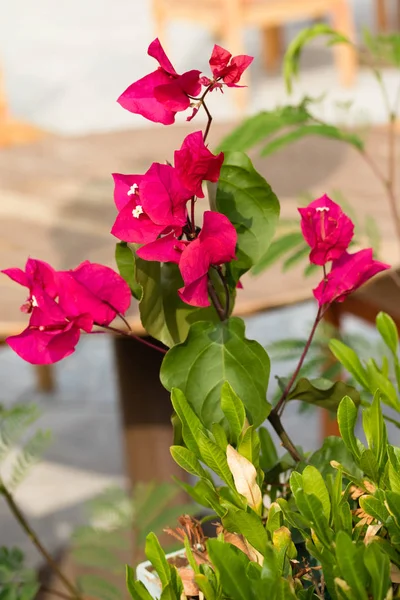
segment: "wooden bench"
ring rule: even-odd
[[[59,269],[72,268],[85,259],[114,266],[113,260],[115,240],[109,233],[116,214],[112,198],[111,172],[144,172],[153,160],[165,161],[190,129],[177,126],[173,128],[148,129],[93,135],[77,138],[49,137],[28,146],[11,147],[0,151],[0,193],[3,200],[0,204],[0,267],[23,266],[28,255],[46,260]],[[369,213],[377,220],[383,234],[382,257],[388,262],[398,255],[392,225],[382,189],[356,152],[340,143],[318,138],[309,138],[295,144],[281,152],[266,159],[254,158],[255,165],[271,183],[281,201],[283,217],[296,217],[300,193],[307,191],[316,197],[339,188],[356,209],[360,221]],[[133,481],[168,478],[175,468],[166,451],[171,442],[170,415],[171,410],[168,394],[160,385],[158,374],[161,355],[132,340],[116,337],[115,342],[128,471]],[[280,265],[276,265],[258,278],[244,277],[244,290],[238,292],[236,314],[246,316],[310,299],[318,278],[304,280],[301,269],[282,274]],[[27,325],[18,308],[25,298],[25,291],[5,277],[0,277],[0,336],[21,331]],[[385,142],[382,132],[373,132],[368,142],[378,160],[383,161]],[[232,128],[231,124],[213,126],[211,138],[211,147]],[[143,335],[135,303],[129,318],[136,332]]]

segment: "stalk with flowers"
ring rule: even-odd
[[[334,467],[324,463],[330,478],[326,483],[317,469],[288,436],[281,419],[286,402],[294,395],[294,385],[317,327],[327,309],[389,266],[374,259],[370,248],[352,254],[347,251],[355,230],[352,222],[336,203],[324,195],[300,210],[302,235],[310,248],[310,262],[321,267],[321,281],[313,292],[318,304],[314,325],[297,367],[274,408],[267,401],[270,366],[267,352],[255,341],[246,339],[244,321],[231,315],[242,277],[262,258],[272,240],[279,213],[279,202],[267,182],[256,172],[248,157],[240,152],[213,154],[206,144],[212,118],[206,103],[207,95],[237,86],[252,57],[236,56],[216,45],[210,59],[210,78],[193,69],[178,75],[158,40],[149,45],[148,53],[160,63],[156,70],[129,86],[118,100],[124,108],[157,123],[172,125],[177,113],[191,109],[190,122],[203,107],[207,116],[206,129],[189,134],[174,154],[173,163],[153,163],[144,174],[114,174],[116,217],[111,232],[117,239],[117,261],[130,256],[131,269],[122,268],[125,279],[110,268],[86,261],[71,271],[56,271],[43,260],[28,259],[25,269],[9,268],[2,272],[29,291],[21,310],[30,315],[27,329],[6,341],[20,357],[33,364],[55,363],[74,352],[82,331],[90,335],[101,330],[134,337],[127,316],[132,297],[138,299],[142,322],[149,335],[163,344],[153,348],[165,353],[160,375],[162,383],[171,393],[172,405],[180,425],[171,453],[176,462],[198,480],[194,485],[182,484],[196,502],[208,508],[219,522],[216,539],[206,539],[198,522],[184,518],[179,529],[169,531],[184,543],[190,578],[167,561],[154,534],[147,536],[146,553],[158,574],[161,598],[203,597],[209,599],[302,598],[365,598],[390,597],[375,594],[376,576],[372,574],[357,588],[341,561],[353,552],[350,486],[342,497],[342,483],[347,479],[367,493],[383,483],[383,449],[377,459],[375,433],[368,433],[370,447],[364,450],[378,465],[372,475],[349,424],[359,399],[354,389],[341,383],[339,415],[350,472],[337,463]],[[357,553],[362,565],[383,565],[384,571],[398,559],[382,544]],[[150,600],[151,594],[128,567],[128,588],[134,600]],[[285,462],[279,459],[267,429],[261,426],[267,418],[288,454]],[[369,422],[382,422],[378,394],[370,408]],[[210,197],[210,210],[205,205],[204,182],[217,183],[216,197]],[[307,550],[307,560],[300,562],[294,541],[295,534]],[[15,515],[17,508],[3,481],[0,489]],[[337,393],[337,383],[325,395],[326,402]],[[396,540],[397,530],[387,528],[389,540]],[[386,595],[391,585],[389,578],[381,588]],[[362,470],[370,480],[369,487],[362,481]],[[81,591],[72,589],[72,597],[80,597]],[[393,450],[394,463],[400,454]],[[27,524],[18,510],[19,521]]]

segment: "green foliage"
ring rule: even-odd
[[[142,287],[136,280],[135,268],[134,247],[129,246],[126,242],[120,242],[116,244],[115,254],[115,258],[117,265],[120,274],[129,286],[133,296],[140,301],[142,294]]]
[[[26,568],[24,564],[24,555],[18,548],[10,548],[0,547],[0,598],[3,600],[33,600],[36,596],[40,586],[38,582],[36,572],[32,569]]]
[[[233,279],[236,283],[242,274],[258,263],[267,251],[274,235],[279,216],[279,201],[270,186],[265,180],[254,168],[250,160],[244,153],[236,151],[234,152],[226,152],[217,189],[216,200],[216,208],[230,219],[238,234],[238,243],[237,260],[230,264]]]
[[[366,29],[363,30],[363,40],[373,58],[379,61],[383,61],[400,69],[400,37],[399,33],[374,35]],[[377,74],[380,75],[380,72],[376,70]]]
[[[322,407],[331,410],[336,410],[344,396],[350,396],[356,404],[360,404],[360,396],[358,391],[352,387],[341,381],[334,383],[326,379],[321,378],[313,380],[309,380],[305,378],[301,378],[297,383],[288,396],[287,400],[297,400]]]
[[[334,30],[330,27],[322,23],[318,23],[301,31],[297,36],[290,44],[285,54],[283,72],[284,70],[284,77],[287,89],[289,93],[292,91],[292,87],[293,79],[298,76],[299,72],[301,54],[305,46],[314,39],[321,36],[328,36],[328,45],[332,46],[339,43],[351,43],[348,38]]]
[[[52,437],[50,431],[37,430],[31,433],[30,429],[40,417],[40,412],[35,405],[17,405],[10,409],[6,409],[0,406],[0,463],[6,459],[12,451],[16,452],[11,464],[8,464],[7,475],[4,479],[4,484],[10,492],[13,492],[29,473],[31,469],[41,458],[48,446]]]
[[[165,355],[160,374],[162,383],[166,389],[178,388],[184,393],[195,413],[206,426],[211,427],[212,423],[220,423],[225,419],[220,400],[221,390],[224,382],[228,381],[235,393],[239,395],[245,407],[250,422],[256,425],[261,424],[268,414],[271,407],[266,400],[266,394],[269,376],[269,359],[267,353],[257,342],[245,339],[244,322],[237,318],[232,318],[225,322],[216,324],[201,322],[193,324],[186,340],[173,348]]]

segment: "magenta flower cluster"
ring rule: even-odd
[[[160,64],[157,69],[131,85],[117,100],[123,107],[152,121],[168,125],[174,122],[176,113],[192,108],[188,120],[192,119],[203,105],[209,118],[205,132],[197,131],[188,135],[174,155],[174,164],[153,163],[144,174],[114,174],[114,200],[118,212],[111,233],[123,242],[135,244],[135,253],[142,260],[177,264],[184,284],[178,291],[182,301],[195,307],[209,307],[209,270],[214,266],[222,277],[221,266],[236,259],[237,234],[235,228],[226,216],[215,211],[204,210],[201,226],[195,222],[195,207],[198,200],[204,198],[203,182],[218,182],[224,158],[223,152],[215,156],[205,144],[211,119],[204,101],[207,94],[227,87],[237,87],[243,73],[254,59],[244,55],[235,57],[219,46],[214,47],[210,60],[211,77],[202,74],[197,69],[178,74],[167,57],[158,39],[150,44],[148,52]],[[71,271],[57,271],[41,260],[28,259],[25,270],[8,268],[2,272],[30,291],[21,311],[30,314],[29,325],[21,334],[9,337],[7,342],[22,358],[34,364],[47,364],[60,360],[73,352],[82,332],[91,333],[96,325],[107,329],[117,316],[123,317],[130,305],[131,292],[125,280],[108,267],[86,261]],[[310,262],[324,267],[324,278],[313,292],[321,307],[339,301],[374,275],[390,266],[373,260],[371,248],[351,254],[347,251],[353,237],[354,225],[338,205],[325,196],[299,210],[303,235],[311,249]],[[329,262],[332,266],[328,274],[325,267]]]
[[[310,262],[324,267],[324,278],[313,291],[314,295],[320,306],[329,305],[335,301],[343,302],[348,294],[354,291],[379,272],[389,269],[389,265],[373,259],[373,252],[371,248],[361,250],[354,253],[346,252],[354,236],[354,225],[351,220],[342,210],[339,205],[332,201],[328,196],[324,196],[312,202],[305,208],[298,209],[301,216],[301,225],[303,236],[311,249],[310,256]],[[329,273],[325,272],[327,263],[332,263]]]

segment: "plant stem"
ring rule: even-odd
[[[128,331],[121,330],[117,328],[110,326],[95,324],[106,330],[129,338],[134,339],[145,345],[162,353],[165,354],[167,353],[167,350],[150,342],[142,337],[136,335],[132,333],[131,329]]]
[[[50,567],[55,573],[69,591],[74,599],[81,600],[82,597],[79,591],[67,578],[60,569],[56,562],[44,547],[15,502],[13,497],[1,479],[0,480],[0,493],[4,498],[11,512],[34,545]]]
[[[215,289],[212,282],[210,278],[208,278],[208,292],[212,303],[219,317],[222,322],[226,320],[225,311],[219,299]]]
[[[191,225],[192,233],[194,234],[196,233],[195,216],[195,199],[194,195],[191,199]]]
[[[212,118],[213,120],[211,113],[210,113],[208,108],[203,99],[202,102],[202,104],[207,115],[208,119],[207,125],[204,133],[203,138],[204,143],[205,143],[208,136],[209,131],[212,123]],[[204,95],[205,98],[205,95],[208,91],[208,89]]]
[[[301,461],[301,457],[293,443],[286,432],[283,426],[279,415],[273,409],[268,417],[268,419],[277,434],[281,440],[283,447],[287,450],[296,463]]]
[[[319,308],[316,317],[309,336],[299,360],[296,368],[291,378],[285,388],[277,404],[274,408],[272,412],[280,416],[281,416],[287,398],[303,364],[311,344],[318,325],[321,319],[322,315],[322,310],[320,306]]]

